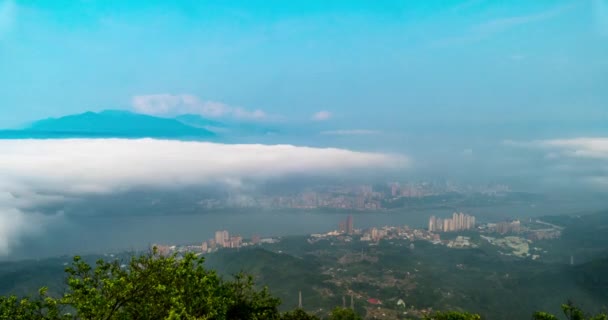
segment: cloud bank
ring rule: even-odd
[[[276,118],[276,116],[270,115],[259,109],[253,110],[247,110],[243,108],[230,106],[220,102],[210,101],[203,101],[194,95],[188,94],[180,94],[176,95],[170,94],[150,94],[148,95],[137,95],[132,98],[132,107],[136,112],[146,114],[158,116],[172,116],[184,114],[196,114],[207,117],[224,117],[228,116],[240,119],[257,120]]]
[[[51,218],[35,212],[36,206],[42,203],[62,201],[63,196],[76,197],[93,193],[109,193],[128,190],[139,187],[173,187],[217,184],[238,185],[245,179],[258,181],[300,174],[340,174],[356,169],[375,169],[407,166],[408,161],[405,157],[374,153],[357,152],[341,149],[300,147],[289,145],[232,145],[212,143],[143,139],[136,140],[116,139],[67,139],[63,140],[0,140],[0,191],[0,237],[0,254],[7,254],[22,236],[38,233]]]
[[[540,145],[548,148],[555,149],[564,156],[580,158],[599,159],[604,159],[608,160],[608,138],[577,138],[573,139],[560,139],[539,141]]]
[[[608,137],[578,137],[580,138],[560,139],[537,140],[531,141],[518,141],[508,140],[504,142],[506,145],[538,149],[548,151],[547,157],[555,159],[558,158],[562,159],[569,158],[592,159],[608,159]]]
[[[543,163],[539,164],[540,169],[550,170],[546,175],[553,178],[558,177],[564,177],[563,181],[576,182],[581,182],[604,188],[608,186],[608,137],[578,137],[580,138],[538,140],[525,142],[511,141],[505,141],[506,145],[538,151],[542,154]]]

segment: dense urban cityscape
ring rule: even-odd
[[[530,246],[534,241],[559,238],[563,228],[535,219],[531,219],[525,224],[519,220],[503,221],[495,223],[476,223],[476,216],[454,212],[451,218],[439,218],[431,215],[427,229],[420,229],[412,228],[406,225],[375,227],[360,229],[355,228],[354,215],[348,215],[346,219],[339,222],[337,228],[329,232],[310,234],[308,240],[310,244],[323,240],[332,239],[349,242],[354,241],[366,242],[373,245],[383,240],[393,240],[424,241],[453,248],[478,247],[479,243],[474,243],[471,239],[471,234],[479,234],[481,239],[491,244],[511,250],[514,255],[522,257],[540,258],[540,253],[531,251],[539,251]],[[178,252],[195,252],[203,254],[212,253],[222,249],[236,249],[265,244],[273,244],[281,241],[281,237],[262,237],[254,235],[247,239],[239,235],[231,235],[228,230],[217,230],[214,237],[195,245],[176,245],[154,244],[159,253],[166,255]],[[445,239],[440,235],[445,233]],[[463,235],[459,232],[468,232]]]
[[[199,205],[205,209],[230,208],[234,207],[239,208],[259,207],[264,208],[282,208],[305,209],[325,208],[359,210],[379,210],[388,207],[393,203],[402,199],[422,199],[426,197],[453,194],[478,194],[488,196],[503,195],[511,191],[510,187],[502,184],[478,186],[457,184],[449,181],[424,181],[420,182],[392,182],[376,185],[363,184],[359,185],[327,186],[318,186],[304,191],[281,195],[267,195],[261,194],[249,196],[241,193],[228,195],[222,198],[215,198],[200,200]]]

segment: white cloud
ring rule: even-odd
[[[43,226],[51,222],[55,217],[47,216],[34,212],[28,212],[24,211],[24,207],[29,207],[32,203],[28,200],[17,198],[9,192],[1,191],[0,194],[0,255],[5,255],[9,253],[12,247],[18,245],[22,237],[34,235],[40,232]]]
[[[474,27],[473,30],[483,34],[491,34],[505,30],[517,26],[527,24],[544,20],[555,17],[571,7],[572,6],[560,6],[541,12],[533,14],[516,16],[499,18],[485,22]]]
[[[566,139],[544,140],[536,142],[542,147],[554,149],[563,156],[580,158],[601,159],[608,159],[608,138],[603,138],[582,138]]]
[[[332,115],[329,111],[320,111],[313,114],[312,119],[312,120],[319,121],[324,121],[329,119],[333,116]]]
[[[545,175],[555,179],[560,177],[597,186],[606,186],[602,182],[608,181],[608,137],[580,137],[578,138],[538,140],[532,141],[505,141],[504,144],[509,146],[523,148],[539,152],[539,158],[544,162],[530,162],[530,166],[534,166],[536,171],[546,171]]]
[[[220,102],[212,101],[202,101],[197,96],[189,94],[180,94],[176,95],[170,94],[151,94],[147,95],[137,95],[132,98],[132,103],[133,109],[137,112],[145,114],[161,116],[173,116],[183,114],[196,114],[208,117],[219,117],[230,116],[241,119],[260,120],[274,118],[263,111],[258,109],[250,111],[239,107],[233,107]]]
[[[380,131],[363,129],[352,129],[350,130],[336,130],[322,131],[321,134],[324,135],[375,135],[380,133]]]
[[[575,7],[575,6],[579,4],[574,2],[570,4],[557,6],[540,12],[515,16],[503,17],[499,17],[471,26],[463,35],[441,39],[434,42],[435,45],[442,46],[460,45],[477,42],[488,38],[516,27],[548,20],[554,18]]]
[[[17,6],[13,0],[6,0],[2,1],[0,0],[0,38],[12,28],[15,23],[17,14]]]
[[[506,140],[502,143],[509,146],[522,147],[545,150],[549,152],[545,156],[546,159],[562,159],[569,158],[592,159],[608,159],[608,137],[579,137],[581,138],[559,139],[538,140],[530,141],[522,141]]]
[[[122,139],[65,139],[61,140],[0,140],[0,198],[0,253],[5,253],[24,235],[35,232],[46,222],[38,214],[32,213],[36,204],[61,201],[63,196],[74,197],[92,193],[109,193],[129,190],[140,186],[153,187],[172,187],[215,184],[238,185],[245,179],[257,181],[299,174],[340,174],[355,169],[374,169],[407,166],[407,158],[377,153],[356,152],[342,149],[300,147],[289,145],[225,144],[147,139],[132,140]]]

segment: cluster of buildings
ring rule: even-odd
[[[254,197],[241,195],[233,196],[223,199],[204,199],[199,202],[199,205],[207,209],[236,208],[252,208],[256,207],[269,208],[308,209],[326,208],[356,210],[379,210],[383,208],[382,203],[384,196],[381,192],[372,192],[362,186],[361,188],[349,189],[348,188],[340,189],[336,192],[330,191],[309,191],[291,195],[275,196],[258,196]]]
[[[345,233],[351,235],[354,233],[354,224],[352,215],[348,215],[347,219],[343,221],[340,221],[338,231],[341,233]]]
[[[217,247],[222,248],[240,248],[242,244],[242,240],[243,240],[241,236],[231,236],[227,230],[220,231],[216,231],[214,239],[211,239],[202,243],[202,248],[213,248]],[[207,250],[202,250],[205,251]]]
[[[389,229],[387,228],[383,228],[379,229],[374,227],[375,228],[371,228],[366,232],[364,233],[360,240],[363,241],[372,241],[377,242],[385,238],[389,235]]]
[[[342,241],[349,242],[357,238],[363,242],[378,242],[381,240],[408,240],[412,241],[417,240],[424,240],[435,243],[441,243],[440,235],[420,229],[413,229],[407,226],[386,226],[382,227],[374,227],[362,230],[360,229],[352,229],[352,233],[342,232],[337,230],[322,234],[311,234],[308,242],[312,244],[318,241],[335,239]]]
[[[431,189],[427,183],[419,184],[410,184],[402,185],[399,183],[390,183],[390,194],[392,198],[399,197],[420,197],[427,196],[435,194],[436,191]]]
[[[504,234],[515,233],[515,234],[520,233],[521,229],[521,222],[518,220],[514,220],[512,221],[507,221],[501,222],[494,224],[488,224],[488,227],[495,232],[500,234]]]
[[[510,236],[503,238],[482,237],[492,244],[512,250],[519,256],[528,256],[527,243],[536,240],[558,238],[561,234],[561,228],[541,221],[536,221],[537,224],[545,225],[543,229],[533,229],[523,226],[519,220],[512,220],[496,223],[490,223],[476,226],[476,218],[472,215],[454,212],[451,218],[438,218],[434,216],[430,216],[428,230],[420,229],[413,229],[407,226],[394,226],[374,227],[366,229],[355,229],[353,216],[349,215],[338,224],[338,229],[324,234],[311,234],[308,243],[314,243],[318,241],[335,239],[339,241],[348,242],[358,239],[363,242],[370,242],[370,246],[383,240],[407,240],[411,241],[422,240],[439,245],[444,245],[450,248],[466,248],[477,247],[477,244],[472,242],[470,237],[464,236],[458,236],[454,239],[441,240],[439,232],[450,232],[477,229],[482,233],[496,233],[501,235],[519,233],[526,234],[522,237]],[[262,239],[256,235],[246,241],[239,235],[232,235],[226,230],[217,230],[213,238],[203,242],[199,245],[168,246],[164,245],[155,245],[159,254],[166,255],[176,252],[192,252],[209,253],[226,248],[236,249],[257,244],[274,243],[280,240],[273,238],[266,238]],[[410,249],[414,249],[414,244],[410,243]]]
[[[423,181],[419,182],[391,182],[374,186],[365,184],[359,185],[327,186],[318,186],[305,191],[287,195],[255,195],[233,194],[225,198],[213,199],[203,199],[198,204],[207,209],[236,208],[250,208],[255,207],[272,208],[312,209],[323,208],[358,210],[379,210],[384,208],[387,201],[393,201],[400,198],[417,198],[452,193],[479,193],[487,195],[495,195],[505,193],[510,191],[509,187],[503,185],[481,186],[463,186],[448,182],[438,182]]]
[[[534,241],[551,239],[555,239],[561,237],[562,230],[558,227],[549,225],[545,228],[539,229],[533,229],[529,227],[524,227],[520,221],[521,220],[511,220],[495,223],[489,223],[485,226],[488,231],[502,235],[506,235],[508,234],[513,235],[522,234],[522,236],[529,240]]]
[[[561,235],[561,230],[557,229],[545,229],[541,230],[531,230],[527,232],[527,239],[534,241],[543,240],[547,240],[556,239],[560,237]]]
[[[382,209],[382,194],[376,192],[366,193],[368,192],[346,193],[342,194],[336,193],[311,191],[289,196],[273,197],[259,200],[262,207],[268,207],[291,208],[304,209],[327,208],[341,209],[364,210],[377,210]]]
[[[440,243],[440,236],[424,230],[418,229],[413,229],[407,226],[387,226],[380,228],[375,228],[375,227],[365,230],[362,234],[360,241],[368,241],[377,242],[381,240],[408,240],[412,241],[419,240],[423,240],[436,243]]]
[[[428,230],[431,232],[449,232],[465,230],[470,230],[474,228],[476,224],[476,220],[474,216],[462,213],[458,213],[454,212],[451,218],[438,218],[434,216],[430,216]]]
[[[446,245],[447,247],[452,248],[473,248],[478,246],[472,242],[470,237],[462,236],[458,236],[453,240],[449,240]]]
[[[162,255],[169,255],[178,252],[182,253],[186,252],[205,253],[211,253],[221,249],[234,249],[261,244],[275,243],[279,240],[275,238],[262,238],[258,235],[253,235],[247,242],[239,235],[232,235],[226,230],[217,230],[215,234],[214,238],[204,241],[199,246],[198,244],[188,245],[167,245],[155,244],[151,247],[155,247],[158,253]]]

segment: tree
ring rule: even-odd
[[[562,305],[561,308],[564,314],[568,320],[608,320],[608,316],[606,313],[602,313],[595,315],[587,315],[578,307],[572,302],[568,301],[567,303]],[[559,319],[555,316],[544,312],[536,312],[533,316],[533,320],[555,320]]]
[[[535,312],[533,315],[533,320],[557,320],[559,319],[555,316],[545,312]]]
[[[170,316],[190,317],[199,318],[203,317],[212,318],[220,317],[225,312],[228,305],[224,285],[214,272],[203,269],[203,260],[189,253],[180,260],[175,255],[167,257],[155,253],[133,257],[127,266],[121,266],[118,261],[108,262],[98,260],[94,269],[79,257],[75,257],[72,266],[65,269],[68,274],[68,291],[60,301],[74,308],[80,318],[105,320],[116,319],[164,319]]]
[[[233,282],[227,283],[224,287],[224,293],[227,298],[227,310],[226,314],[228,319],[241,319],[245,320],[268,319],[280,319],[278,308],[280,304],[280,300],[271,296],[266,287],[259,291],[255,291],[253,279],[250,275],[238,274]]]
[[[314,315],[309,314],[307,313],[302,309],[299,308],[292,311],[283,313],[281,316],[281,320],[319,320],[319,318]]]
[[[190,253],[181,257],[160,255],[154,250],[151,254],[133,257],[127,265],[121,265],[118,261],[108,262],[99,259],[93,268],[77,255],[74,259],[72,265],[66,269],[68,276],[66,293],[57,299],[46,296],[46,289],[42,289],[38,299],[19,299],[13,296],[0,298],[0,319],[19,319],[50,320],[79,319],[104,320],[155,319],[224,319],[267,320],[280,319],[278,308],[280,301],[270,295],[267,289],[255,290],[252,278],[244,275],[237,275],[233,281],[224,281],[214,272],[203,268],[204,259]],[[63,309],[68,309],[74,313],[62,312]]]
[[[21,320],[50,320],[73,319],[69,314],[62,315],[61,306],[56,300],[47,296],[47,289],[42,287],[39,291],[39,295],[38,299],[24,298],[20,299],[15,296],[6,297],[2,296],[0,298],[0,319]]]
[[[336,307],[337,308],[333,309],[329,317],[329,320],[361,320],[362,318],[356,313],[351,309]]]
[[[425,316],[425,320],[481,320],[481,316],[477,314],[473,314],[465,312],[460,312],[450,311],[448,312],[436,312],[429,316]]]

